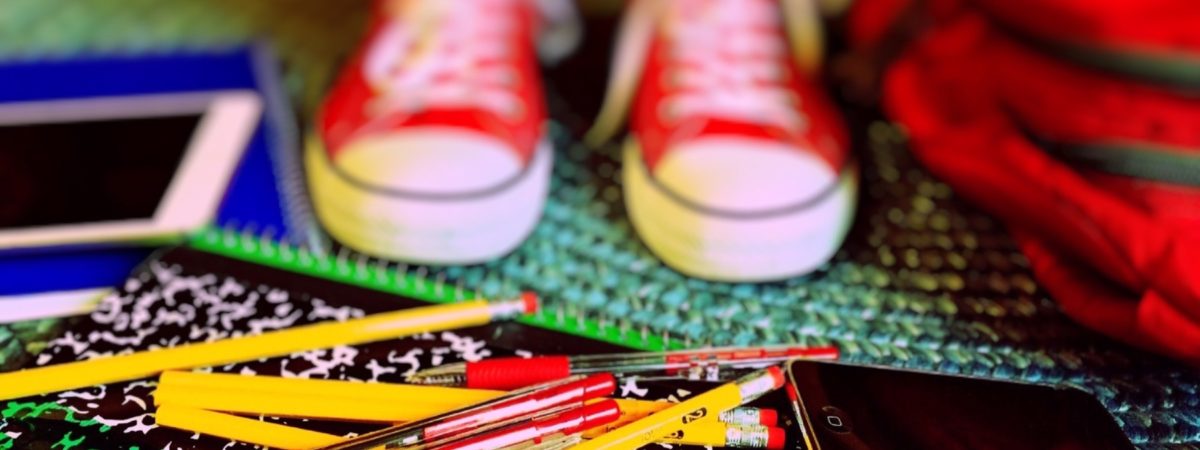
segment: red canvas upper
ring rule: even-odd
[[[667,153],[680,144],[698,138],[718,136],[736,136],[780,142],[799,151],[814,151],[837,172],[848,159],[847,140],[837,114],[816,84],[799,70],[788,46],[777,1],[751,0],[739,2],[704,0],[672,0],[657,23],[632,108],[630,128],[638,136],[646,163],[652,171]]]
[[[541,134],[546,115],[534,41],[541,20],[532,1],[524,0],[472,0],[469,5],[453,5],[423,0],[386,0],[377,2],[365,44],[345,66],[319,112],[317,123],[329,153],[334,158],[351,140],[370,135],[395,132],[406,127],[451,127],[487,135],[505,141],[524,162],[530,160]],[[431,20],[418,9],[423,5],[440,5]]]
[[[1123,151],[1134,162],[1165,156],[1184,165],[1200,159],[1200,138],[1193,125],[1200,116],[1200,104],[1194,96],[1062,61],[1017,42],[983,13],[963,2],[945,1],[932,24],[886,72],[884,90],[886,111],[909,130],[914,153],[929,169],[955,187],[958,193],[1004,220],[1029,258],[1036,276],[1069,315],[1084,324],[1134,344],[1200,365],[1200,274],[1194,265],[1200,256],[1200,187],[1192,182],[1162,179],[1137,165],[1127,167],[1146,176],[1117,173],[1114,168],[1065,160],[1056,148],[1077,149],[1084,145],[1088,156],[1110,161]],[[1096,15],[1123,14],[1123,8],[1091,10]]]

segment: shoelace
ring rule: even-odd
[[[402,3],[406,10],[387,24],[376,42],[368,51],[363,69],[365,79],[381,94],[369,107],[375,115],[391,112],[414,113],[436,107],[480,108],[507,117],[519,115],[521,108],[520,96],[514,91],[518,76],[515,70],[503,62],[512,52],[510,35],[517,25],[506,9],[516,0],[407,0]]]
[[[669,120],[698,115],[779,126],[794,131],[807,123],[796,107],[799,100],[784,84],[785,70],[779,60],[788,50],[778,28],[779,12],[771,2],[759,0],[669,0],[677,7],[670,15],[673,20],[668,25],[673,33],[672,57],[678,66],[678,70],[667,73],[668,81],[682,88],[679,93],[663,101],[660,115]]]

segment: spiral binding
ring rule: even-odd
[[[285,238],[276,240],[276,231],[271,227],[258,228],[254,223],[239,224],[231,221],[221,226],[208,228],[194,236],[189,243],[191,247],[212,253],[300,273],[314,275],[359,287],[373,289],[433,302],[455,302],[488,296],[478,289],[467,288],[463,279],[450,280],[444,269],[420,265],[411,265],[374,257],[345,247],[334,247],[326,241],[323,247],[310,248],[310,242]],[[653,330],[647,325],[636,326],[627,318],[614,320],[604,314],[593,314],[580,307],[557,299],[544,297],[542,310],[538,314],[524,318],[521,322],[560,332],[641,350],[654,351],[692,347],[694,343],[690,338],[679,338],[664,330]],[[502,296],[516,291],[495,293],[490,296]],[[504,286],[513,286],[509,281]]]
[[[258,86],[263,95],[269,126],[275,131],[267,134],[269,154],[280,194],[280,200],[287,227],[313,251],[319,253],[328,245],[328,240],[320,230],[315,218],[307,189],[305,171],[298,154],[300,132],[295,119],[294,109],[279,80],[283,80],[273,51],[264,41],[251,46],[252,63]]]

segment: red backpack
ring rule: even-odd
[[[848,18],[848,37],[855,48],[868,51],[895,44],[898,32],[913,38],[884,71],[882,88],[885,113],[906,127],[917,159],[966,198],[1004,221],[1029,259],[1037,278],[1068,315],[1085,325],[1129,343],[1196,364],[1200,363],[1200,3],[1193,0],[1046,0],[1035,2],[1004,0],[859,0]]]

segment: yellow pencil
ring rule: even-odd
[[[315,395],[348,399],[366,399],[376,401],[399,401],[429,405],[441,405],[462,406],[479,403],[502,395],[503,391],[413,385],[404,384],[292,378],[274,376],[168,371],[159,376],[158,389],[176,388],[234,392],[247,391],[256,393],[306,397]]]
[[[419,420],[457,409],[459,406],[443,404],[425,404],[390,400],[374,401],[363,398],[342,398],[320,395],[292,396],[273,393],[257,393],[249,391],[220,391],[174,387],[160,388],[154,392],[155,404],[162,406],[176,406],[241,414],[261,414],[280,417],[291,417],[393,424]]]
[[[633,450],[662,438],[683,426],[708,417],[715,417],[722,411],[730,409],[757,398],[781,386],[785,380],[779,367],[770,367],[764,370],[757,371],[731,383],[725,384],[658,412],[576,446],[574,450],[622,449]]]
[[[484,401],[505,394],[500,391],[399,384],[358,382],[172,371],[161,375],[154,397],[154,403],[170,411],[210,410],[236,413],[388,423],[406,422],[424,419],[459,407]],[[768,435],[727,427],[716,420],[727,422],[743,417],[758,421],[763,412],[755,408],[734,408],[715,416],[708,416],[671,433],[682,436],[674,437],[668,436],[655,442],[700,445],[715,445],[720,442],[750,447]],[[674,403],[624,399],[617,399],[622,408],[622,420],[614,425],[588,431],[583,437],[591,438],[675,405]],[[240,435],[231,438],[257,443]],[[239,420],[249,420],[234,416],[220,415]],[[729,432],[735,432],[735,438],[729,439]],[[738,422],[733,425],[758,425]]]
[[[422,420],[443,413],[488,400],[505,393],[501,391],[472,392],[469,396],[458,395],[457,399],[472,398],[479,399],[455,403],[436,403],[420,392],[425,386],[371,384],[317,380],[297,380],[306,382],[319,381],[326,383],[361,384],[381,388],[379,397],[339,396],[331,395],[327,392],[311,391],[305,393],[261,391],[234,389],[223,390],[202,386],[186,386],[161,381],[153,396],[155,405],[184,407],[232,413],[382,423],[394,424]],[[626,399],[616,399],[619,406],[629,408],[621,410],[621,417],[618,422],[585,432],[584,438],[592,438],[672,406],[674,403]],[[395,394],[407,391],[414,392],[406,399],[397,399]],[[716,422],[718,418],[710,417],[702,421]],[[272,377],[244,377],[240,378],[276,378]],[[441,388],[463,391],[467,389]]]
[[[154,396],[155,405],[172,405],[236,413],[388,423],[416,421],[451,410],[475,404],[503,395],[503,391],[382,383],[374,383],[242,375],[171,371],[161,374]],[[639,418],[669,407],[672,403],[627,399],[616,399],[624,417],[627,412]]]
[[[343,322],[324,322],[250,336],[153,350],[24,370],[0,375],[0,400],[10,399],[88,386],[149,377],[164,371],[227,364],[340,345],[351,345],[406,336],[418,333],[460,328],[485,324],[493,320],[506,319],[536,310],[537,300],[531,293],[519,299],[497,302],[475,301],[410,309],[373,315]]]
[[[158,425],[211,435],[224,438],[273,448],[290,449],[311,449],[334,444],[344,439],[338,436],[226,414],[190,408],[173,406],[161,406],[155,414],[155,420]]]
[[[222,413],[181,406],[165,405],[158,408],[155,419],[158,425],[215,436],[261,446],[284,449],[301,449],[318,448],[339,442],[344,439],[334,435]],[[659,443],[740,448],[780,448],[766,438],[729,438],[730,431],[744,435],[765,435],[773,432],[762,426],[740,427],[715,423],[694,423],[688,426],[677,436],[669,436],[655,440]]]
[[[784,429],[759,425],[731,425],[718,422],[712,423],[692,423],[655,440],[659,443],[701,446],[736,448],[750,448],[776,450],[782,449],[785,443],[785,434]]]
[[[622,401],[633,402],[628,410],[622,408],[620,418],[612,423],[585,431],[581,436],[586,439],[592,439],[674,405],[676,403],[629,400],[617,400],[622,407],[626,406]],[[750,407],[740,407],[721,412],[717,417],[709,416],[688,425],[685,429],[695,426],[704,426],[712,421],[730,425],[764,425],[764,417],[770,418],[772,427],[777,417],[776,412],[772,410]]]
[[[171,371],[163,373],[153,396],[156,405],[172,405],[236,413],[386,423],[408,422],[426,418],[467,405],[479,403],[503,395],[502,391],[485,391],[441,387],[431,390],[423,386],[382,383],[372,383],[226,374],[213,374]]]

